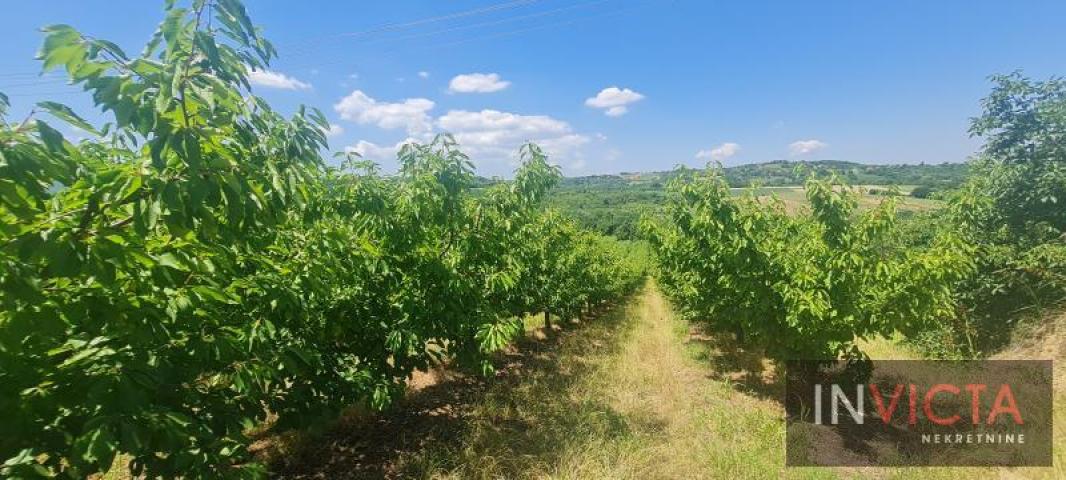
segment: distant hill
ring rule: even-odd
[[[807,174],[812,171],[820,176],[835,173],[848,183],[858,185],[923,185],[937,189],[952,188],[962,183],[968,171],[968,164],[952,163],[908,165],[872,165],[836,160],[826,160],[807,162],[794,162],[780,160],[765,163],[741,165],[727,168],[725,172],[727,180],[732,186],[743,187],[755,182],[768,186],[801,185]]]
[[[858,185],[901,185],[926,186],[938,190],[956,187],[963,182],[969,167],[962,163],[876,165],[837,160],[799,161],[776,160],[771,162],[740,165],[725,168],[725,178],[732,187],[746,187],[755,182],[763,186],[800,186],[811,171],[822,177],[834,172],[848,183]],[[677,171],[654,172],[625,172],[615,175],[600,175],[576,177],[569,177],[563,180],[563,187],[628,185],[664,182],[681,173]]]
[[[665,201],[665,185],[671,178],[696,172],[690,169],[661,172],[624,172],[614,175],[599,175],[564,178],[552,195],[550,203],[578,221],[582,226],[625,239],[639,237],[638,226],[640,214],[657,210]],[[869,165],[843,161],[829,160],[805,162],[781,161],[743,165],[725,168],[725,177],[732,187],[747,187],[754,183],[769,187],[801,186],[809,171],[823,176],[835,173],[851,185],[892,185],[916,187],[912,190],[924,190],[926,194],[956,187],[964,181],[968,166],[963,164],[915,165]],[[485,184],[494,180],[484,179]]]

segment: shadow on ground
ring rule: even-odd
[[[708,378],[729,383],[737,392],[763,399],[774,400],[783,405],[785,396],[784,377],[771,362],[767,360],[761,351],[743,347],[736,340],[733,335],[709,331],[705,326],[694,324],[690,329],[687,342],[697,347],[695,354],[698,359],[709,364]]]
[[[413,478],[452,474],[462,478],[514,478],[527,471],[556,463],[566,446],[574,444],[576,436],[589,435],[605,438],[629,435],[630,427],[623,416],[604,403],[573,393],[582,379],[597,369],[596,359],[615,353],[626,333],[631,301],[604,307],[587,321],[570,323],[564,330],[527,336],[496,358],[497,371],[493,378],[450,371],[440,372],[438,381],[419,390],[384,412],[347,415],[326,433],[311,439],[304,438],[276,450],[271,466],[273,478]]]

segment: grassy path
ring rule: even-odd
[[[782,412],[773,398],[776,393],[757,372],[761,370],[760,359],[737,350],[722,339],[691,332],[686,324],[676,319],[655,285],[650,283],[634,302],[630,335],[622,343],[617,356],[604,360],[601,374],[589,379],[590,393],[604,398],[633,425],[649,427],[632,429],[627,441],[610,443],[592,452],[577,452],[566,459],[552,475],[562,478],[777,478],[793,473],[784,471]],[[807,471],[804,476],[818,476],[816,472]]]
[[[1049,470],[935,469],[845,469],[785,468],[783,408],[777,400],[780,388],[759,356],[742,351],[724,337],[702,334],[675,317],[652,280],[635,296],[596,319],[550,335],[547,340],[530,338],[502,356],[502,369],[491,381],[448,372],[390,412],[344,423],[330,433],[293,452],[285,452],[287,462],[274,468],[276,476],[296,478],[462,478],[655,479],[706,478],[911,478],[920,473],[923,478],[957,478],[960,474],[996,478],[1054,477]]]
[[[412,396],[411,401],[367,425],[359,420],[343,426],[297,452],[287,452],[289,462],[275,469],[280,476],[303,478],[379,477],[414,478],[494,478],[639,479],[825,477],[817,471],[785,471],[782,412],[778,404],[755,386],[746,394],[748,379],[728,376],[730,366],[741,367],[744,361],[709,337],[691,334],[683,323],[675,319],[652,281],[624,304],[615,307],[600,318],[553,335],[548,341],[526,341],[505,356],[500,375],[491,383],[455,374]]]

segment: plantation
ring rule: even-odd
[[[117,454],[128,455],[133,474],[153,476],[237,476],[262,474],[260,467],[248,461],[245,432],[275,414],[282,429],[362,401],[382,408],[396,395],[411,372],[444,358],[490,370],[485,356],[507,345],[519,330],[519,317],[533,311],[567,316],[627,292],[641,275],[619,242],[582,231],[541,205],[559,175],[536,146],[526,146],[516,178],[474,198],[472,166],[449,137],[403,149],[400,175],[382,178],[371,165],[352,160],[339,169],[325,167],[320,157],[326,125],[320,113],[304,110],[284,120],[259,98],[245,96],[247,69],[263,66],[274,56],[272,46],[257,34],[240,3],[225,0],[172,8],[143,55],[131,58],[112,43],[87,37],[66,26],[49,27],[41,57],[46,69],[63,68],[114,120],[98,129],[58,103],[41,103],[39,113],[20,123],[5,123],[0,135],[3,181],[3,316],[0,325],[0,411],[5,416],[0,451],[6,476],[82,475],[109,470]],[[96,137],[76,144],[68,141],[41,114],[78,126]]]
[[[843,162],[770,163],[740,167],[566,179],[537,144],[524,144],[512,179],[485,180],[452,134],[399,146],[395,175],[351,152],[326,161],[330,123],[320,111],[302,106],[287,118],[252,91],[251,72],[265,70],[278,54],[238,0],[167,2],[164,19],[142,52],[132,56],[113,43],[62,25],[45,27],[40,59],[46,72],[59,72],[89,95],[106,122],[90,122],[62,103],[41,101],[26,118],[11,118],[9,98],[0,93],[0,458],[3,478],[124,478],[228,478],[370,476],[441,478],[656,478],[754,476],[834,477],[850,473],[828,469],[784,470],[780,405],[773,401],[785,360],[864,360],[872,356],[975,358],[996,355],[1027,333],[1061,348],[1055,329],[1066,295],[1066,149],[1066,82],[1000,75],[971,128],[986,144],[969,165],[872,166]],[[368,418],[398,426],[379,447],[363,437],[377,427]],[[1031,476],[1052,478],[1061,473],[1063,440],[1059,429],[1056,464]],[[417,391],[414,378],[429,371],[448,379]],[[286,450],[285,435],[303,438],[303,446]],[[72,127],[87,134],[78,141],[63,133]],[[305,460],[313,449],[329,457]]]
[[[897,236],[894,201],[886,200],[879,208],[856,215],[857,200],[851,190],[827,181],[809,180],[806,189],[811,209],[808,215],[789,215],[781,202],[752,196],[735,199],[720,176],[713,171],[690,182],[678,182],[671,189],[668,225],[662,227],[650,226],[652,242],[658,251],[661,279],[683,314],[693,319],[711,319],[714,328],[735,331],[738,338],[760,345],[772,359],[829,359],[856,353],[853,340],[896,332],[915,333],[937,318],[951,314],[951,285],[962,277],[968,268],[970,253],[962,242],[948,234],[938,235],[927,249],[900,248],[891,242]]]

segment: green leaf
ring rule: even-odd
[[[85,58],[86,50],[83,44],[81,34],[68,25],[52,25],[41,29],[46,35],[42,48],[37,57],[43,61],[42,72],[46,72],[60,65],[68,65]]]
[[[189,271],[188,266],[173,253],[165,253],[154,257],[157,263],[162,266],[172,268],[181,271]]]
[[[55,152],[63,151],[65,148],[63,135],[42,120],[35,120],[37,131],[42,141],[49,150]]]
[[[65,105],[55,102],[47,101],[37,102],[37,107],[68,123],[69,124],[98,136],[102,135],[97,129],[79,116],[71,109]]]

